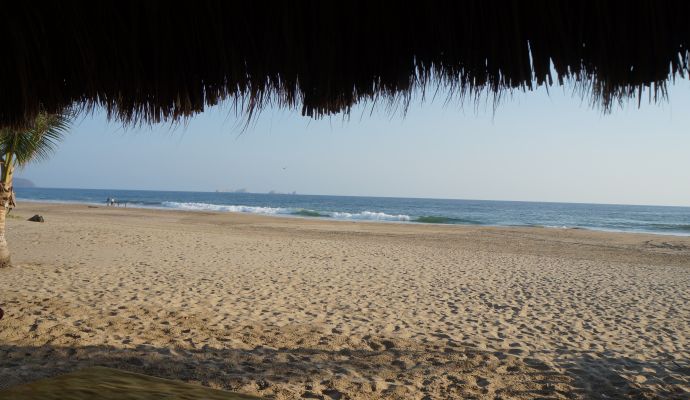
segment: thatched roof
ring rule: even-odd
[[[688,47],[690,43],[690,1],[635,0],[621,1],[521,1],[423,1],[410,4],[397,1],[208,1],[198,0],[181,5],[171,1],[17,2],[0,10],[0,126],[24,124],[42,109],[51,113],[72,105],[80,107],[104,106],[111,115],[127,122],[153,122],[192,115],[224,99],[236,100],[241,110],[251,112],[269,103],[298,108],[304,115],[319,116],[345,111],[360,100],[405,99],[414,89],[435,83],[459,95],[497,94],[514,88],[530,90],[545,83],[571,81],[604,108],[648,89],[653,100],[663,94],[667,80],[688,74]]]

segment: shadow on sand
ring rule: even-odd
[[[607,352],[577,351],[568,349],[552,353],[550,358],[555,359],[553,363],[558,370],[562,371],[572,379],[573,392],[577,393],[585,398],[628,399],[685,399],[690,397],[690,363],[686,360],[682,361],[674,360],[670,357],[662,358],[653,358],[642,360],[625,357]]]
[[[334,399],[357,398],[515,398],[680,398],[687,394],[682,387],[687,385],[690,367],[673,362],[652,360],[643,362],[629,359],[608,359],[585,353],[571,353],[566,357],[561,357],[558,366],[564,374],[533,358],[522,359],[501,353],[471,350],[455,346],[435,345],[410,349],[391,341],[383,341],[380,350],[350,349],[334,350],[310,348],[276,348],[259,347],[244,350],[223,348],[175,349],[141,345],[134,348],[118,348],[106,346],[60,347],[55,346],[23,347],[0,345],[0,386],[5,387],[92,366],[103,366],[160,377],[198,383],[211,387],[268,397]]]
[[[105,346],[63,347],[46,346],[30,347],[0,346],[0,382],[5,387],[92,366],[103,366],[165,378],[200,383],[207,386],[268,397],[334,399],[357,398],[475,398],[479,397],[522,398],[540,397],[545,398],[577,397],[570,390],[570,379],[537,362],[525,363],[518,358],[502,354],[467,350],[449,346],[438,346],[413,350],[398,348],[393,341],[384,341],[380,350],[344,349],[339,351],[309,348],[289,348],[277,349],[261,347],[246,350],[207,348],[195,350],[159,348],[145,345],[125,349]]]

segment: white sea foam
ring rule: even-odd
[[[391,221],[411,221],[411,216],[402,214],[394,215],[388,214],[381,212],[364,211],[359,213],[335,212],[327,213],[332,217],[338,219],[366,220]]]
[[[163,208],[169,208],[192,211],[212,211],[231,212],[248,213],[268,215],[293,215],[303,209],[284,208],[278,207],[266,207],[239,205],[223,205],[206,203],[190,202],[162,202]],[[363,220],[386,221],[410,221],[412,217],[402,214],[394,215],[381,212],[367,211],[357,213],[341,212],[319,212],[325,217],[344,220]]]
[[[194,211],[214,211],[231,212],[250,213],[270,215],[283,214],[288,214],[292,211],[286,208],[250,206],[240,205],[222,205],[205,203],[189,202],[163,202],[162,207]]]

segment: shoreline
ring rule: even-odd
[[[532,254],[556,256],[565,251],[565,255],[580,258],[587,253],[594,261],[599,254],[609,257],[612,252],[626,262],[638,264],[649,261],[655,264],[661,262],[671,265],[690,266],[690,237],[630,232],[612,232],[582,229],[564,229],[528,226],[500,226],[414,223],[401,223],[386,221],[341,220],[322,218],[306,218],[252,213],[123,207],[112,207],[75,203],[32,202],[19,204],[13,211],[8,221],[20,219],[26,220],[36,213],[48,218],[55,216],[62,218],[85,217],[111,224],[121,221],[131,224],[144,226],[153,224],[161,228],[185,226],[203,233],[226,233],[225,226],[235,231],[276,230],[282,233],[295,232],[318,238],[321,234],[336,235],[346,232],[356,235],[405,239],[414,237],[424,244],[430,244],[430,238],[438,236],[441,240],[454,240],[462,248],[469,246],[474,251],[482,247],[490,248],[494,251],[528,252]],[[207,231],[198,229],[203,226]]]
[[[313,220],[366,223],[401,224],[444,226],[475,227],[504,228],[529,228],[563,230],[582,230],[596,232],[602,232],[618,234],[638,234],[659,236],[680,237],[690,237],[690,232],[685,233],[675,232],[671,233],[658,231],[610,229],[593,227],[571,226],[555,226],[531,224],[517,225],[499,225],[476,223],[450,223],[428,222],[413,220],[397,220],[353,219],[340,218],[325,216],[314,216],[302,215],[294,213],[277,213],[273,214],[269,213],[233,211],[205,210],[179,209],[160,206],[150,206],[137,204],[113,208],[153,210],[164,211],[174,211],[196,213],[207,213],[251,215],[266,217]],[[60,200],[40,200],[17,198],[18,203],[24,202],[29,203],[51,205],[49,204],[64,205],[83,205],[110,208],[103,203]]]

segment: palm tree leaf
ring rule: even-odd
[[[33,161],[41,161],[47,159],[55,150],[59,142],[69,130],[71,117],[71,113],[57,114],[50,114],[42,113],[35,119],[34,123],[29,129],[22,131],[13,131],[6,129],[0,131],[0,152],[5,155],[12,154],[14,158],[14,163],[19,166],[23,166]]]

